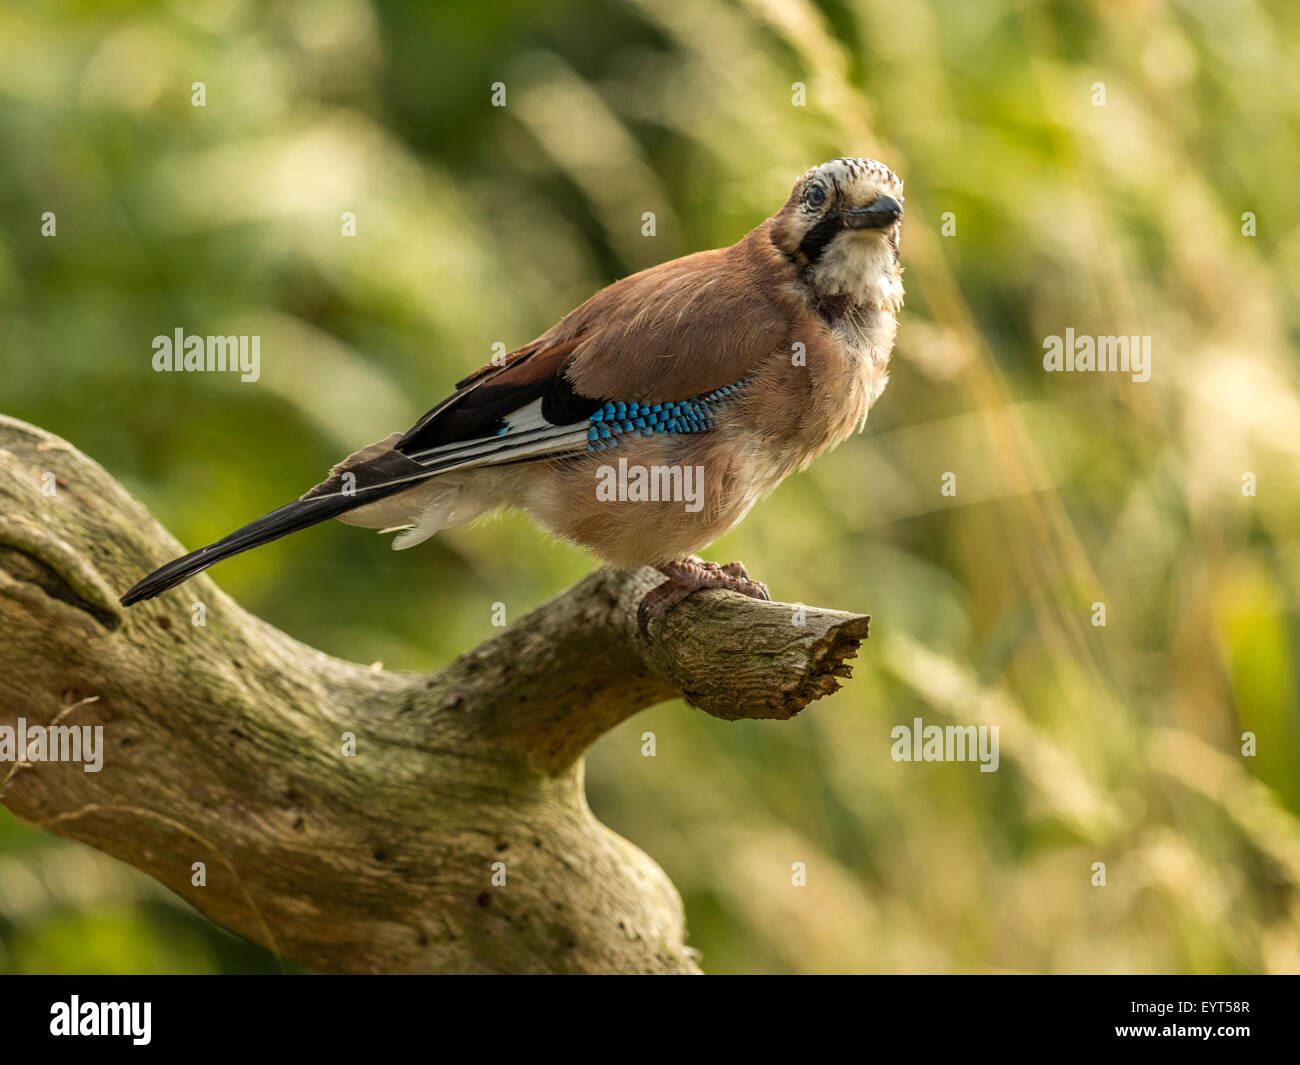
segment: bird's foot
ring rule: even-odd
[[[649,620],[660,619],[674,606],[695,592],[703,589],[720,588],[738,592],[749,597],[767,601],[770,597],[767,587],[760,582],[750,579],[744,565],[738,561],[723,565],[694,558],[680,562],[666,563],[655,567],[669,579],[647,592],[638,609],[638,623],[642,636],[648,636]]]

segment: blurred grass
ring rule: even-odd
[[[4,410],[65,436],[111,470],[188,545],[202,544],[303,491],[343,452],[405,426],[502,344],[518,346],[612,278],[693,250],[730,243],[777,208],[803,167],[843,154],[882,157],[907,179],[907,299],[891,383],[866,432],[782,487],[709,556],[742,559],[783,598],[871,611],[874,634],[845,690],[788,724],[723,724],[672,703],[638,716],[594,748],[587,778],[593,810],[662,863],[685,896],[692,937],[710,971],[1085,971],[1268,972],[1300,970],[1300,719],[1296,669],[1300,650],[1300,388],[1295,357],[1300,283],[1300,9],[1279,0],[1134,0],[1122,3],[636,0],[620,4],[220,3],[11,3],[1,10],[0,335]],[[399,555],[354,528],[322,527],[221,566],[216,579],[250,608],[308,643],[352,660],[431,669],[490,635],[493,602],[514,618],[585,573],[591,562],[510,515]],[[20,971],[280,971],[278,961],[219,932],[142,876],[0,816],[0,969]],[[260,383],[150,372],[151,337],[175,329],[263,336]],[[913,718],[1000,725],[1002,769],[893,763],[888,730]],[[1065,331],[1153,336],[1152,380],[1042,373],[1042,340]],[[357,236],[340,236],[340,212],[357,212]],[[507,84],[507,107],[488,106],[492,82]],[[57,212],[58,238],[39,235],[45,210]],[[808,886],[791,887],[791,863],[807,863]],[[190,83],[202,80],[208,107],[190,107]],[[642,732],[657,734],[657,757],[640,756]],[[938,492],[945,471],[958,475],[956,499]],[[642,212],[656,212],[657,236],[641,237]],[[1090,885],[1095,861],[1107,863],[1107,887]],[[1108,626],[1092,627],[1093,602],[1106,603]],[[1241,756],[1242,732],[1257,735],[1257,755]],[[806,83],[806,107],[791,106],[792,83]]]

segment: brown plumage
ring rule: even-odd
[[[461,381],[454,392],[405,433],[368,446],[334,467],[326,480],[295,502],[149,576],[122,598],[125,604],[156,595],[222,558],[333,516],[364,527],[404,530],[393,546],[403,547],[502,506],[523,508],[546,528],[618,565],[657,564],[670,579],[647,599],[647,619],[699,587],[728,587],[763,597],[767,592],[738,568],[723,569],[690,558],[739,522],[761,496],[859,428],[884,387],[903,294],[898,252],[903,187],[890,170],[874,161],[841,158],[802,175],[782,209],[730,248],[696,253],[632,275],[603,289],[540,337]],[[621,458],[667,490],[693,484],[696,498],[644,499],[634,490],[614,489],[611,474]]]

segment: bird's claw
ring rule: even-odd
[[[671,608],[698,590],[717,588],[731,590],[755,599],[770,601],[770,595],[766,585],[750,578],[743,564],[739,561],[723,565],[693,558],[682,562],[664,564],[657,567],[668,579],[649,591],[638,606],[638,626],[642,636],[648,638],[649,621],[661,619]]]

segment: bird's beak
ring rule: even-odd
[[[903,207],[898,201],[887,195],[880,195],[867,207],[848,209],[842,212],[845,227],[851,229],[887,229],[903,215]]]

